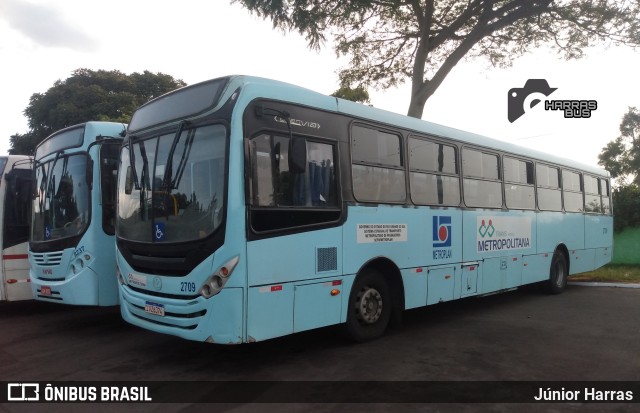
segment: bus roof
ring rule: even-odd
[[[601,168],[551,154],[450,127],[418,119],[338,98],[329,96],[298,86],[284,82],[260,77],[241,75],[231,75],[187,86],[168,93],[147,103],[143,106],[184,89],[194,88],[218,80],[224,84],[224,90],[219,93],[217,101],[213,103],[211,110],[217,110],[238,88],[242,88],[242,93],[257,97],[261,97],[301,104],[310,107],[351,116],[361,119],[413,131],[417,133],[453,140],[463,144],[474,145],[540,161],[556,164],[602,176],[609,176],[608,172]]]
[[[475,145],[529,158],[560,165],[602,176],[609,176],[608,172],[604,169],[552,154],[539,151],[496,139],[427,121],[398,114],[381,109],[342,99],[324,95],[308,89],[283,82],[258,77],[246,76],[232,76],[227,92],[234,90],[239,86],[262,88],[272,86],[288,89],[287,98],[283,100],[309,105],[316,106],[326,110],[330,105],[333,111],[358,118],[414,131],[423,134],[454,140],[464,144]]]

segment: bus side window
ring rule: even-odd
[[[412,137],[408,139],[409,151],[410,183],[412,201],[417,204],[428,205],[458,205],[460,201],[459,166],[458,165],[457,150],[455,146],[438,143]]]
[[[535,209],[535,195],[533,171],[533,163],[529,161],[525,161],[506,156],[503,159],[503,166],[505,186],[505,196],[507,208],[520,209]]]
[[[464,174],[463,184],[465,204],[472,207],[502,208],[502,188],[498,156],[495,154],[487,153],[472,149],[464,148],[462,154],[463,176]]]
[[[7,186],[7,190],[5,198],[4,213],[4,231],[3,248],[7,248],[28,241],[29,237],[29,228],[32,203],[33,184],[32,171],[27,169],[15,169],[6,174]]]
[[[356,199],[363,202],[384,202],[401,203],[405,201],[406,195],[405,175],[401,153],[401,139],[399,135],[394,134],[367,127],[354,125],[351,132],[352,170],[353,191]]]
[[[549,166],[541,164],[537,164],[536,167],[537,190],[538,198],[538,205],[541,210],[556,211],[562,211],[562,200],[560,182],[559,168]]]
[[[275,134],[260,134],[250,140],[251,160],[251,201],[252,209],[251,224],[254,231],[260,232],[334,222],[339,218],[338,200],[334,154],[336,144],[306,140],[306,168],[291,169],[289,163],[289,137]]]
[[[602,203],[602,213],[606,215],[611,215],[610,200],[610,190],[609,181],[605,179],[600,178],[599,181],[600,187],[600,191]]]
[[[585,212],[592,213],[601,213],[602,209],[600,193],[599,186],[597,178],[585,174],[584,177],[585,199]]]
[[[115,230],[116,201],[117,193],[117,172],[119,160],[119,144],[104,143],[100,149],[100,181],[102,212],[102,223],[103,231],[109,235],[115,235]]]
[[[563,187],[563,193],[565,212],[583,212],[584,208],[583,199],[582,181],[579,173],[562,169]]]

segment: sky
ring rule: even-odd
[[[266,77],[288,82],[326,94],[338,89],[337,70],[348,62],[337,58],[329,42],[320,52],[309,49],[303,37],[297,33],[284,33],[273,28],[271,22],[253,16],[238,4],[230,4],[229,0],[113,0],[102,2],[71,0],[0,0],[0,154],[7,154],[11,134],[28,132],[28,122],[23,113],[32,94],[46,92],[56,81],[68,78],[75,69],[116,70],[126,73],[149,71],[168,74],[189,84],[231,74],[242,74]],[[595,166],[600,152],[609,141],[619,136],[619,123],[630,106],[640,107],[640,82],[638,78],[640,52],[621,46],[595,46],[586,50],[587,58],[566,62],[548,48],[540,48],[516,59],[510,68],[494,68],[482,60],[467,60],[458,64],[427,103],[422,119],[539,150]],[[546,79],[551,88],[558,88],[548,98],[555,100],[597,100],[597,108],[588,119],[566,119],[561,111],[544,111],[544,104],[539,104],[512,123],[507,118],[507,100],[509,89],[523,87],[527,79]],[[408,83],[395,89],[370,91],[372,106],[405,115],[408,107],[410,87]]]

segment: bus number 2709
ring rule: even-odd
[[[181,282],[181,292],[196,292],[196,286],[194,282]]]

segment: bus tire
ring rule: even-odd
[[[381,273],[373,269],[366,269],[357,277],[351,290],[349,298],[347,318],[345,328],[348,337],[357,342],[364,342],[372,340],[383,335],[390,321],[392,310],[391,294],[387,282]]]
[[[552,258],[550,269],[549,279],[546,286],[546,292],[550,294],[561,294],[565,289],[567,284],[568,272],[568,267],[567,260],[564,253],[560,250],[556,250]]]

